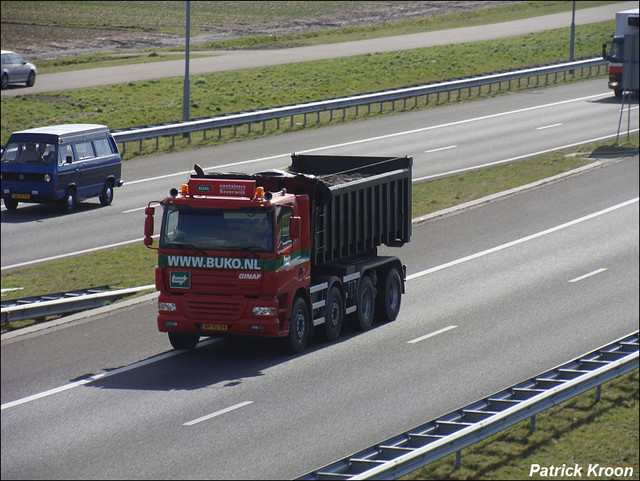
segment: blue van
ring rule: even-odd
[[[12,133],[2,152],[1,161],[1,195],[7,210],[15,210],[19,202],[36,203],[58,203],[63,212],[72,212],[79,201],[98,196],[102,205],[110,205],[113,199],[114,187],[122,186],[121,173],[121,157],[116,143],[107,126],[94,124],[66,124],[25,130]]]

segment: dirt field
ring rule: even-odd
[[[170,34],[128,29],[110,29],[107,22],[100,23],[100,28],[76,28],[56,26],[56,20],[47,25],[47,15],[40,15],[37,21],[33,10],[11,8],[40,2],[2,2],[1,49],[18,51],[31,61],[46,60],[87,53],[104,52],[120,52],[168,47],[184,44],[184,34]],[[349,26],[373,25],[390,21],[425,17],[480,8],[500,3],[496,1],[417,1],[413,2],[363,2],[363,9],[353,9],[359,2],[344,2],[344,10],[339,9],[331,15],[308,16],[303,13],[287,20],[278,22],[268,21],[263,22],[235,17],[221,24],[209,26],[203,23],[195,24],[192,19],[192,44],[256,35],[271,34],[276,35]],[[196,29],[204,33],[193,34]],[[14,22],[29,22],[24,24]]]

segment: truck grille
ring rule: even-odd
[[[196,297],[194,298],[185,299],[184,306],[187,316],[194,319],[198,319],[216,321],[232,321],[240,318],[244,310],[244,302],[237,299],[225,297],[216,297],[215,299],[207,298],[199,299]]]

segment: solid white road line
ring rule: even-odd
[[[426,275],[472,260],[497,252],[501,250],[521,244],[575,225],[638,202],[639,198],[636,198],[613,206],[574,220],[545,230],[489,249],[437,266],[412,274],[406,277],[407,281]]]
[[[4,410],[8,408],[16,406],[62,392],[90,383],[99,379],[102,379],[153,363],[157,361],[163,360],[183,353],[183,350],[174,350],[130,365],[107,372],[94,375],[81,380],[77,381],[55,388],[20,399],[15,400],[1,405],[0,410]],[[200,347],[218,341],[218,339],[209,339],[199,343]]]

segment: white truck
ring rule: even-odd
[[[630,10],[622,11],[616,13],[615,24],[615,32],[610,42],[604,43],[602,52],[603,58],[609,62],[609,80],[608,84],[609,88],[613,89],[616,97],[620,97],[624,91],[623,86],[623,73],[625,69],[632,68],[634,62],[637,69],[638,59],[638,50],[637,46],[638,42],[639,26],[639,8]],[[624,54],[625,36],[632,36],[628,41],[635,43],[634,54],[630,64],[624,62]],[[610,49],[607,55],[607,44],[610,43]],[[637,84],[629,90],[637,90]]]

